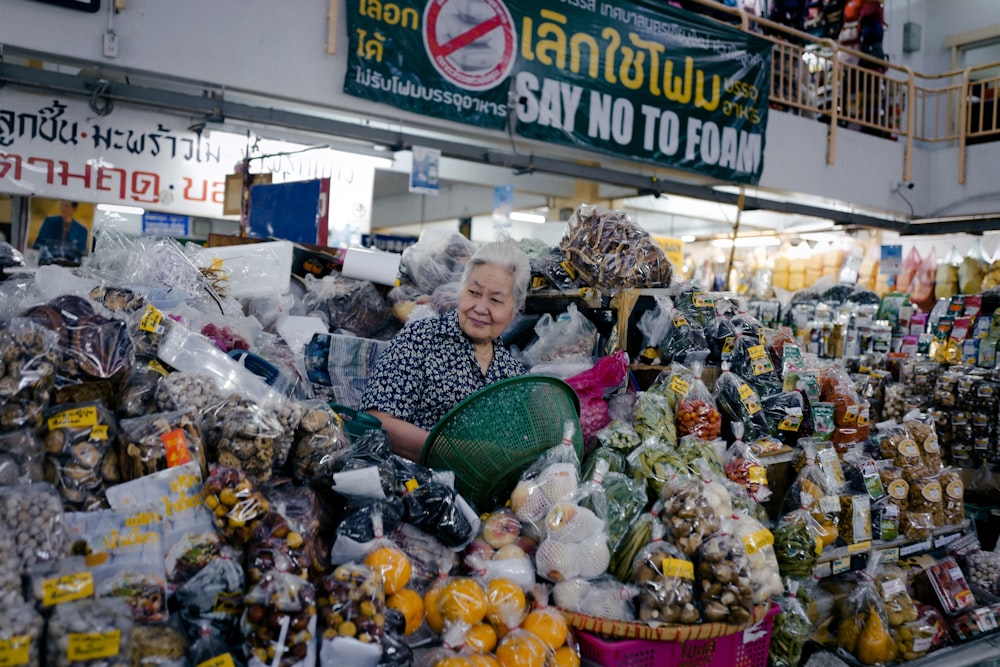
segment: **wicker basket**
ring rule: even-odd
[[[488,511],[505,502],[523,471],[545,451],[561,442],[565,420],[569,419],[575,422],[574,444],[578,455],[582,458],[583,444],[579,421],[579,401],[575,392],[568,384],[557,378],[541,375],[524,375],[499,381],[477,391],[452,408],[430,433],[421,454],[421,463],[434,469],[453,470],[456,475],[456,490],[480,511]]]

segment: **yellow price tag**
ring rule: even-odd
[[[747,348],[747,352],[751,359],[756,359],[765,357],[767,354],[765,347],[762,345],[757,345]]]
[[[418,481],[414,478],[406,481],[405,483],[405,487],[408,492],[411,492],[417,489],[419,485]]]
[[[765,528],[763,528],[753,533],[743,537],[744,545],[748,554],[754,554],[766,547],[774,544],[774,538],[772,533]]]
[[[871,548],[871,541],[864,541],[858,543],[852,544],[847,546],[848,553],[857,553],[861,552],[866,551]]]
[[[228,653],[209,659],[198,664],[197,667],[235,667],[235,666],[232,656]]]
[[[19,635],[6,639],[0,639],[0,667],[17,667],[21,665],[27,665],[29,661],[29,652],[31,641],[29,635]]]
[[[767,485],[767,476],[766,469],[761,466],[750,466],[748,472],[749,482],[762,485]]]
[[[104,424],[98,424],[93,426],[91,430],[89,440],[104,441],[108,440],[108,425]]]
[[[48,419],[47,424],[49,430],[54,430],[62,428],[83,428],[96,426],[98,422],[98,417],[97,408],[92,406],[60,412]]]
[[[139,326],[140,330],[156,334],[159,330],[163,315],[154,305],[148,305],[140,321]]]
[[[121,633],[120,629],[102,633],[70,633],[67,651],[67,657],[70,662],[83,662],[116,656],[120,653]]]
[[[663,558],[661,565],[663,575],[692,580],[694,579],[694,570],[693,563],[682,559]]]
[[[680,396],[684,396],[690,388],[690,385],[687,381],[680,377],[674,377],[670,382],[669,388]]]
[[[42,600],[44,607],[94,596],[94,584],[92,572],[80,572],[46,580],[42,582]]]

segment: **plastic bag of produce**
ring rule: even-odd
[[[95,510],[108,507],[106,491],[109,486],[120,481],[120,472],[114,446],[117,433],[117,420],[101,401],[90,401],[85,403],[56,405],[44,411],[45,423],[41,435],[46,447],[46,478],[56,486],[68,510]]]
[[[733,535],[742,541],[750,565],[753,605],[767,604],[770,599],[781,594],[784,590],[774,550],[774,535],[759,521],[743,514],[735,513],[730,517],[725,519],[722,524],[722,530]]]
[[[626,454],[640,445],[642,440],[636,430],[631,423],[619,420],[612,420],[608,425],[596,433],[597,442],[601,446],[616,450]],[[615,471],[613,466],[611,471]]]
[[[668,384],[669,388],[679,396],[676,410],[678,436],[694,435],[703,440],[713,440],[721,435],[722,419],[714,398],[700,378],[700,365],[692,367],[690,379],[686,379],[682,373],[672,377]]]
[[[119,424],[119,450],[124,479],[128,481],[171,467],[175,467],[192,461],[196,462],[203,476],[207,476],[206,452],[201,430],[199,416],[192,410],[149,414],[145,416],[122,420]]]
[[[735,482],[747,491],[751,499],[758,503],[766,502],[772,495],[767,482],[767,472],[760,460],[742,440],[742,424],[734,424],[734,442],[727,448],[725,456],[725,473],[727,478]]]
[[[535,554],[536,570],[540,576],[554,582],[578,577],[590,580],[606,572],[610,559],[607,528],[608,502],[602,485],[607,466],[599,463],[593,479],[585,482],[571,494],[552,505],[545,518],[543,537]]]
[[[775,667],[796,667],[800,663],[803,647],[812,634],[812,624],[798,597],[798,591],[801,585],[797,580],[789,580],[786,594],[776,596],[775,600],[781,610],[774,621],[769,649],[768,662]]]
[[[701,621],[701,616],[695,599],[695,571],[693,562],[672,544],[662,541],[654,541],[641,550],[635,557],[632,566],[634,583],[639,589],[637,601],[639,619],[648,622],[695,624]]]
[[[845,612],[840,619],[837,634],[838,647],[852,654],[864,665],[883,665],[895,660],[898,655],[898,648],[890,632],[890,627],[884,603],[871,576],[860,577],[854,590],[848,597],[845,604]]]
[[[730,423],[741,422],[744,427],[744,440],[751,443],[769,436],[769,430],[759,394],[742,378],[724,367],[723,372],[717,380],[715,390],[715,400],[719,411]]]
[[[215,525],[223,539],[240,553],[250,541],[254,530],[263,517],[270,509],[270,504],[257,488],[255,484],[240,470],[220,465],[211,466],[209,477],[202,486],[201,495],[206,507],[212,511]]]
[[[643,335],[642,346],[639,357],[635,360],[639,363],[653,364],[662,362],[659,351],[660,344],[666,337],[671,326],[673,307],[669,297],[662,295],[654,295],[654,308],[643,313],[637,325],[639,332]]]
[[[592,358],[597,338],[597,327],[581,313],[575,304],[570,304],[566,311],[555,318],[549,313],[544,313],[534,327],[534,331],[537,338],[524,349],[521,354],[526,366],[530,368],[543,363],[564,362],[574,360],[585,360],[589,362]]]
[[[794,446],[802,436],[811,435],[811,421],[808,414],[808,407],[802,393],[798,391],[789,391],[775,394],[762,398],[763,410],[770,429],[770,433],[782,443],[789,446]]]
[[[9,486],[43,481],[43,469],[44,451],[43,444],[32,429],[27,428],[0,434],[0,486]]]
[[[782,392],[782,380],[774,365],[766,348],[757,338],[737,333],[733,343],[733,347],[730,364],[730,370],[738,375],[749,384],[762,398]]]
[[[61,364],[62,353],[59,344],[60,337],[58,333],[30,320],[16,318],[0,329],[0,349],[4,350],[4,362],[0,378],[6,388],[0,400],[0,430],[6,431],[24,428],[38,429],[42,423],[42,412],[49,404],[55,384],[57,370]]]
[[[622,583],[610,576],[605,575],[594,580],[578,579],[565,580],[554,585],[552,591],[553,600],[561,609],[584,614],[604,619],[630,621],[637,617],[632,600],[640,593],[637,586]]]
[[[774,533],[774,546],[775,554],[781,576],[799,579],[811,578],[823,548],[823,539],[821,535],[825,534],[823,527],[815,520],[806,507],[783,515]]]
[[[671,409],[676,410],[677,402],[682,398],[695,379],[700,379],[701,366],[698,367],[698,375],[690,368],[679,363],[671,363],[668,368],[660,372],[646,391],[663,395],[668,399]]]
[[[316,612],[316,594],[313,585],[300,577],[287,573],[273,573],[248,591],[245,600],[245,607],[240,624],[244,640],[244,648],[249,656],[249,666],[254,667],[291,667],[295,665],[313,665],[315,660]]]
[[[678,547],[687,557],[693,557],[706,539],[720,529],[722,518],[732,514],[732,506],[727,491],[721,483],[709,480],[678,477],[665,484],[662,495],[663,504],[660,513],[660,518],[666,528],[664,539]]]
[[[628,360],[624,350],[618,350],[612,354],[602,357],[588,370],[565,380],[576,392],[581,402],[580,421],[585,445],[589,448],[593,444],[596,433],[610,422],[609,408],[606,397],[621,388],[626,380],[628,372]]]
[[[674,447],[668,445],[655,438],[650,438],[628,455],[627,462],[629,474],[637,481],[645,484],[649,498],[659,498],[667,481],[679,475],[687,475],[689,471],[686,463]]]
[[[673,412],[670,407],[668,399],[660,394],[647,392],[639,392],[633,418],[634,430],[639,439],[655,438],[667,445],[677,445],[677,432]]]
[[[699,551],[696,571],[699,583],[697,590],[699,600],[702,605],[704,620],[712,622],[722,622],[735,625],[745,625],[753,616],[753,598],[751,565],[743,541],[732,533],[720,532],[707,537]]]
[[[382,642],[385,632],[385,597],[382,585],[377,574],[371,568],[355,563],[347,563],[338,566],[330,573],[321,578],[317,584],[319,628],[322,638],[319,651],[319,664],[325,667],[331,667],[348,664],[363,667],[374,667],[382,656]]]
[[[576,426],[568,419],[564,427],[564,438],[560,445],[550,448],[523,472],[518,483],[511,494],[511,507],[518,519],[535,528],[538,535],[542,534],[542,523],[553,504],[576,491],[580,478],[580,462],[572,443],[573,432]]]
[[[464,548],[475,536],[479,529],[479,518],[463,499],[450,487],[442,482],[432,482],[418,485],[403,496],[403,503],[406,510],[406,521],[438,539],[447,546],[454,549]]]
[[[94,661],[86,659],[87,649],[97,645],[102,656],[99,663],[105,667],[124,667],[131,664],[131,642],[134,625],[130,609],[124,600],[116,598],[102,599],[87,599],[70,602],[56,606],[48,625],[47,636],[48,662],[69,667],[92,665]]]
[[[616,549],[630,526],[642,513],[647,503],[647,494],[644,484],[618,472],[609,472],[605,475],[602,485],[606,497],[608,541],[612,551]]]
[[[709,321],[705,328],[705,335],[710,353],[708,361],[716,364],[720,364],[731,359],[736,333],[736,328],[729,317],[718,316]]]
[[[625,473],[629,472],[628,464],[624,454],[619,450],[606,446],[601,445],[590,451],[584,459],[581,477],[587,479],[592,478],[597,462],[602,460],[607,462],[609,468],[609,472],[618,473]]]
[[[703,363],[709,356],[708,344],[702,327],[698,324],[689,320],[687,316],[679,309],[674,309],[670,314],[670,322],[666,333],[658,347],[659,357],[664,363],[677,362],[690,365],[694,363]]]

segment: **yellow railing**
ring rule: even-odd
[[[901,180],[911,180],[914,142],[931,143],[955,142],[959,148],[958,181],[965,183],[966,146],[970,143],[1000,139],[1000,121],[996,97],[1000,76],[983,76],[983,71],[997,69],[997,63],[936,75],[922,75],[910,69],[843,47],[833,40],[823,39],[709,0],[691,0],[719,14],[729,14],[731,22],[773,43],[770,99],[771,107],[815,118],[829,125],[827,137],[827,163],[834,164],[836,157],[837,129],[843,127],[905,142]]]

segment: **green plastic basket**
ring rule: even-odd
[[[579,420],[579,399],[570,385],[557,378],[541,375],[524,375],[499,381],[477,391],[452,408],[430,433],[421,454],[421,463],[434,469],[455,471],[456,489],[480,511],[490,511],[496,506],[504,503],[524,470],[546,450],[562,442],[565,420],[570,419],[576,426],[573,439],[577,454],[582,460],[583,442]]]

